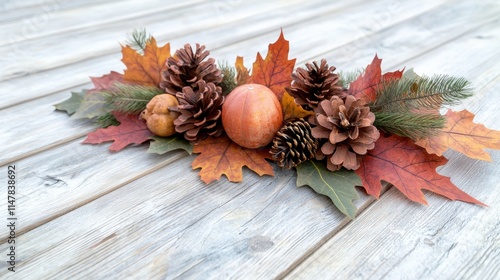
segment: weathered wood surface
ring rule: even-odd
[[[500,156],[492,151],[493,163],[477,162],[449,152],[450,164],[442,170],[460,188],[491,206],[487,208],[447,200],[428,193],[429,206],[424,207],[405,200],[394,188],[377,201],[364,195],[356,202],[360,215],[354,222],[342,216],[327,199],[306,188],[295,188],[293,172],[276,170],[276,177],[260,177],[245,169],[243,183],[235,184],[224,180],[206,187],[189,167],[193,157],[184,152],[173,152],[163,156],[146,154],[146,145],[128,148],[118,153],[109,153],[106,145],[81,145],[84,135],[94,129],[88,123],[71,119],[53,109],[52,105],[68,97],[70,91],[89,86],[88,75],[99,76],[122,68],[119,44],[134,27],[145,27],[162,42],[170,41],[174,50],[185,43],[204,42],[215,58],[232,62],[237,54],[244,56],[247,66],[274,41],[282,27],[291,47],[290,56],[298,58],[298,66],[313,59],[326,58],[339,69],[352,70],[367,65],[376,53],[384,59],[383,68],[389,70],[413,66],[418,73],[446,73],[468,77],[476,86],[476,96],[465,102],[464,107],[477,114],[476,120],[497,130],[500,56],[500,5],[493,1],[400,1],[194,1],[148,1],[57,1],[57,5],[32,1],[1,6],[0,33],[10,39],[0,42],[0,51],[8,54],[0,59],[0,167],[15,164],[19,167],[18,206],[19,225],[18,270],[14,275],[7,271],[5,261],[1,262],[0,278],[12,277],[16,279],[79,278],[113,279],[134,278],[332,278],[464,278],[493,279],[499,274],[500,250],[498,225],[500,198],[498,178]],[[26,23],[45,12],[47,16],[29,31]],[[7,230],[0,230],[1,252],[5,257]],[[7,209],[6,200],[1,200],[0,209]]]

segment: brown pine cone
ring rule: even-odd
[[[279,130],[273,140],[273,145],[270,151],[273,158],[277,160],[277,164],[282,168],[290,169],[314,157],[318,146],[318,140],[311,136],[311,128],[308,122],[301,119],[285,125]]]
[[[166,68],[162,74],[162,81],[159,86],[164,89],[166,93],[169,93],[174,95],[181,91],[187,86],[197,90],[198,82],[202,80],[208,83],[213,83],[216,85],[222,81],[221,71],[217,67],[213,58],[210,58],[204,62],[204,59],[211,53],[205,49],[205,45],[196,44],[196,49],[194,54],[191,45],[187,44],[184,47],[176,51],[174,56],[167,58]]]
[[[174,121],[175,129],[178,133],[184,133],[184,138],[192,143],[196,144],[209,136],[218,136],[222,134],[223,130],[221,119],[221,109],[225,99],[221,92],[221,88],[212,83],[207,83],[203,80],[197,81],[196,90],[191,87],[184,87],[182,92],[175,94],[180,104],[175,108],[171,108],[171,111],[175,111],[182,114]]]
[[[373,124],[375,116],[370,109],[362,99],[357,99],[353,96],[349,95],[344,100],[335,95],[329,100],[323,100],[315,110],[317,127],[312,128],[312,136],[316,138],[328,140],[321,147],[319,157],[326,156],[328,169],[335,171],[343,167],[347,169],[354,170],[359,169],[361,156],[365,154],[375,146],[375,141],[379,138],[380,134],[377,128]]]
[[[291,87],[286,89],[294,99],[296,103],[300,105],[307,110],[312,110],[318,106],[319,102],[324,100],[328,100],[333,96],[345,97],[347,95],[346,91],[340,84],[340,78],[337,74],[333,73],[336,68],[333,66],[329,67],[326,60],[322,58],[320,66],[315,60],[313,63],[306,63],[307,70],[299,67],[292,75],[292,82]]]

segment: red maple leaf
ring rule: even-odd
[[[411,139],[393,135],[389,137],[381,136],[376,143],[375,148],[367,153],[362,160],[360,168],[355,171],[362,179],[363,186],[369,194],[378,198],[382,187],[381,180],[391,183],[412,201],[427,204],[424,195],[421,190],[426,189],[446,197],[452,200],[458,200],[485,205],[459,189],[451,182],[450,178],[441,175],[436,172],[436,167],[446,164],[448,160],[441,156],[429,154],[422,148],[414,144]]]
[[[94,89],[91,90],[93,91],[98,91],[107,90],[111,88],[115,83],[125,83],[123,75],[114,71],[112,71],[108,74],[104,75],[101,77],[90,77],[91,80],[94,85]]]
[[[97,144],[109,141],[115,141],[109,148],[110,150],[115,152],[120,150],[131,144],[140,144],[149,140],[149,137],[153,135],[147,127],[145,122],[139,119],[137,115],[127,115],[113,111],[113,115],[121,123],[117,126],[112,126],[105,128],[100,128],[93,132],[89,133],[83,143],[92,144]]]
[[[381,73],[381,65],[382,59],[379,59],[376,54],[372,62],[372,63],[367,66],[363,74],[362,74],[354,81],[350,85],[348,90],[348,94],[353,95],[358,99],[362,98],[369,102],[375,101],[376,95],[376,90],[380,87],[381,83],[386,82],[393,80],[399,80],[402,76],[404,70],[400,70],[392,72],[388,72],[383,75]]]
[[[296,59],[288,60],[289,46],[289,41],[285,40],[282,31],[277,41],[273,44],[269,44],[268,51],[265,60],[262,57],[259,52],[257,55],[256,60],[253,64],[252,76],[250,78],[250,83],[262,84],[271,89],[277,96],[280,101],[285,90],[284,88],[290,85],[292,80],[291,75],[292,74]]]

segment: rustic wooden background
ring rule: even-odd
[[[406,200],[395,188],[390,188],[376,201],[360,192],[358,217],[352,221],[343,216],[327,198],[317,195],[310,188],[296,188],[294,172],[275,169],[276,177],[260,177],[245,169],[243,184],[228,183],[225,178],[208,186],[203,184],[190,166],[193,157],[181,151],[160,155],[146,153],[147,145],[127,148],[117,154],[107,151],[108,145],[81,145],[85,135],[96,128],[86,121],[70,119],[63,112],[54,112],[53,104],[69,98],[71,91],[91,87],[88,76],[100,76],[112,70],[122,71],[120,45],[134,29],[144,27],[162,43],[170,42],[173,50],[187,43],[204,43],[214,58],[232,63],[237,55],[244,56],[248,68],[258,52],[266,53],[268,44],[277,40],[281,27],[290,43],[290,57],[297,57],[297,67],[309,61],[325,58],[340,70],[354,70],[367,65],[376,53],[384,60],[382,66],[385,71],[413,67],[417,73],[446,73],[468,78],[475,86],[475,95],[455,109],[466,108],[477,115],[475,120],[500,131],[500,1],[448,1],[440,0],[408,1],[328,1],[324,0],[264,1],[220,0],[214,1],[106,0],[4,0],[0,5],[0,175],[1,192],[0,209],[2,224],[7,221],[7,166],[15,164],[17,169],[17,264],[15,273],[7,271],[8,229],[1,225],[0,279],[135,279],[210,278],[267,279],[274,278],[307,279],[500,279],[500,151],[491,152],[493,162],[479,162],[453,152],[445,153],[450,162],[439,172],[450,177],[458,187],[490,206],[484,207],[449,200],[427,192],[428,207]]]

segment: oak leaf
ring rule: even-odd
[[[229,181],[236,182],[241,182],[243,177],[242,172],[243,166],[246,166],[261,176],[266,175],[274,176],[273,167],[264,159],[269,157],[269,152],[265,150],[247,149],[240,146],[230,140],[227,136],[224,135],[216,138],[210,137],[194,146],[193,153],[200,153],[192,163],[192,169],[202,168],[199,173],[201,180],[208,184],[213,181],[219,180],[222,175],[225,175]]]
[[[129,46],[122,46],[122,52],[123,56],[122,61],[126,66],[127,68],[124,72],[124,76],[125,82],[129,82],[137,85],[154,86],[158,87],[161,81],[161,72],[168,58],[171,56],[170,51],[170,44],[167,44],[162,47],[158,47],[155,39],[152,36],[144,48],[144,54],[140,54],[135,50]]]
[[[417,141],[416,144],[424,148],[430,153],[440,156],[449,148],[457,151],[471,158],[480,160],[491,161],[490,155],[484,150],[485,148],[496,149],[500,149],[500,131],[491,130],[480,124],[473,123],[474,114],[466,110],[455,112],[449,109],[446,115],[446,126],[441,131],[441,133],[431,137]]]
[[[252,74],[249,82],[264,85],[272,90],[277,96],[280,101],[285,87],[290,86],[292,80],[291,75],[293,71],[296,59],[288,60],[289,48],[289,41],[285,40],[282,31],[277,41],[273,44],[269,44],[268,52],[264,60],[259,52],[257,55],[256,60],[253,64]]]
[[[295,103],[295,99],[287,92],[285,91],[282,98],[281,102],[283,114],[284,115],[283,119],[284,121],[302,118],[305,118],[313,114],[313,112],[305,110],[299,105]]]
[[[399,70],[394,72],[388,72],[383,75],[381,73],[381,65],[382,59],[379,59],[376,54],[373,60],[366,68],[364,72],[355,80],[351,83],[348,90],[348,94],[353,95],[358,99],[362,98],[366,100],[367,102],[371,102],[375,100],[377,91],[383,82],[387,82],[393,80],[399,80],[403,74],[403,70]]]
[[[57,110],[62,111],[66,111],[67,114],[71,115],[75,113],[75,112],[80,106],[84,98],[84,96],[86,92],[87,91],[83,90],[79,92],[71,92],[71,97],[68,99],[64,101],[54,105],[56,109]]]
[[[328,196],[339,210],[351,218],[355,217],[357,210],[356,206],[353,204],[353,200],[360,198],[355,188],[357,186],[361,186],[361,180],[359,176],[352,171],[342,169],[335,172],[329,171],[324,163],[312,160],[309,160],[297,166],[297,186],[309,185],[315,192]]]
[[[127,115],[113,111],[113,115],[121,123],[117,126],[110,126],[106,128],[101,128],[93,132],[89,133],[83,143],[90,144],[97,144],[109,141],[115,141],[109,148],[110,150],[115,152],[120,150],[131,144],[140,144],[149,140],[152,134],[147,127],[145,122],[139,119],[137,115]]]
[[[182,136],[178,135],[167,137],[163,137],[155,136],[151,137],[152,141],[150,142],[150,146],[146,153],[164,154],[170,151],[181,149],[185,150],[188,154],[192,154],[193,146],[186,140]]]
[[[370,150],[362,159],[360,168],[355,171],[361,178],[367,193],[378,198],[382,187],[381,180],[385,181],[392,184],[411,200],[423,204],[427,204],[424,195],[421,190],[426,189],[446,197],[452,200],[458,200],[485,205],[459,189],[451,182],[450,178],[441,175],[436,172],[436,167],[446,164],[448,160],[441,156],[429,154],[422,148],[414,144],[411,139],[393,135],[389,137],[381,136],[377,141],[374,149]]]

